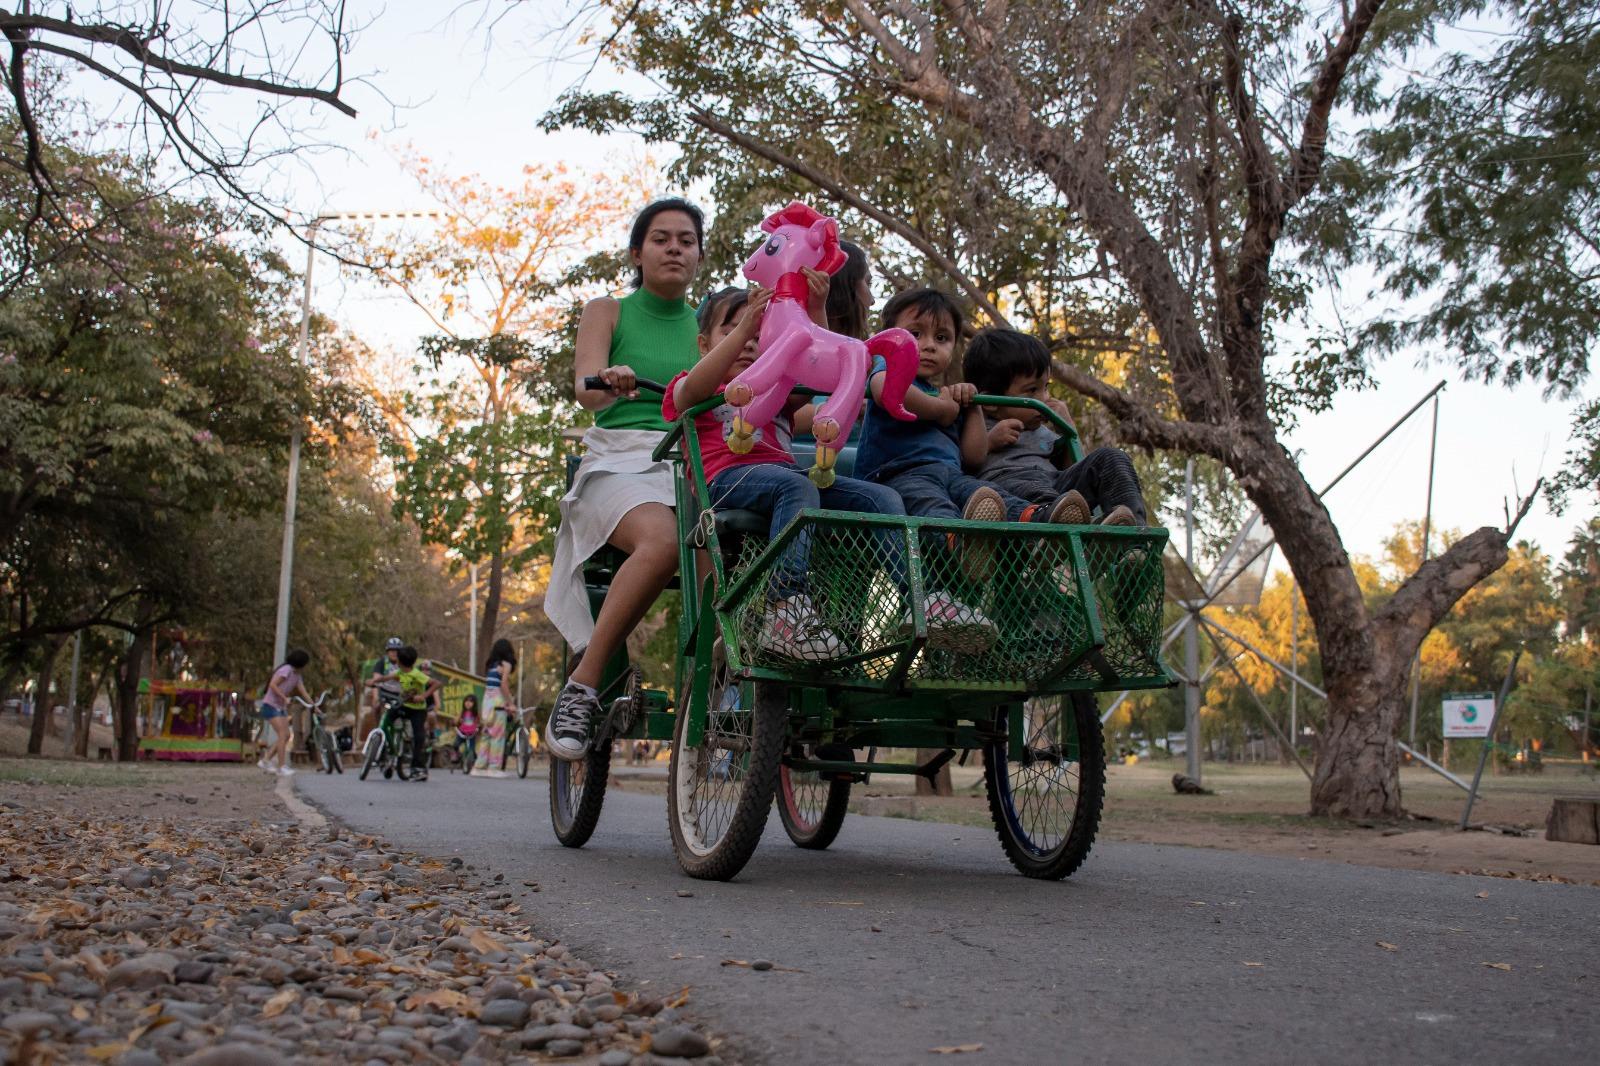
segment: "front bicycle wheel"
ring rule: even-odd
[[[1009,739],[1000,738],[984,750],[985,782],[991,816],[1004,852],[1015,867],[1026,876],[1044,879],[1062,879],[1074,872],[1087,857],[1096,834],[1104,800],[1105,774],[1103,739],[1095,697],[1086,693],[1031,699],[1022,706],[1020,741],[1013,756]]]
[[[532,752],[529,731],[524,727],[519,727],[516,736],[516,754],[519,778],[525,779],[528,773]]]
[[[609,744],[593,745],[584,759],[572,761],[550,757],[549,790],[552,825],[558,841],[565,846],[575,848],[583,846],[591,837],[598,823],[608,782],[611,753]]]
[[[364,755],[363,766],[359,776],[360,780],[365,781],[372,770],[379,765],[383,758],[385,746],[385,742],[382,730],[374,729],[368,735],[364,744]]]
[[[686,742],[691,700],[682,700],[674,726],[674,741],[669,766],[668,813],[675,854],[681,868],[692,878],[727,881],[737,875],[753,854],[762,834],[773,800],[786,736],[789,695],[787,685],[758,681],[743,686],[730,675],[719,640],[714,650],[704,735],[699,746],[689,747]]]
[[[319,725],[314,732],[314,743],[319,759],[319,771],[332,775],[335,771],[337,756],[333,746],[332,738]]]
[[[401,734],[395,747],[394,772],[400,781],[408,781],[412,776],[413,754],[413,745],[408,732]]]
[[[825,850],[836,839],[846,815],[852,784],[847,780],[823,780],[817,772],[794,770],[787,766],[781,766],[777,788],[776,803],[781,821],[790,840],[799,847],[811,850]]]

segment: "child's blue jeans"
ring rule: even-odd
[[[806,507],[872,514],[903,515],[907,512],[898,493],[886,486],[840,476],[829,487],[819,490],[804,472],[793,466],[774,463],[742,464],[719,472],[708,483],[713,510],[743,509],[769,516],[769,538],[774,538]],[[777,568],[771,596],[779,601],[807,591],[806,572],[809,564],[811,532],[809,526],[798,533]],[[879,530],[878,535],[883,564],[898,588],[905,586],[905,564],[899,536],[894,530]]]

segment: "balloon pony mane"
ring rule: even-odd
[[[821,488],[832,484],[838,451],[860,411],[873,356],[882,356],[888,366],[879,403],[895,418],[909,422],[917,417],[903,407],[904,395],[914,380],[918,364],[918,347],[913,336],[901,328],[886,329],[863,342],[828,330],[811,321],[806,308],[809,292],[802,265],[834,274],[844,265],[847,257],[839,245],[837,221],[797,201],[765,218],[760,227],[769,236],[743,266],[744,276],[775,291],[760,326],[757,359],[725,387],[725,400],[736,409],[727,443],[730,450],[743,454],[751,449],[756,430],[767,425],[781,412],[796,384],[829,394],[816,413],[812,432],[818,446],[810,477]]]

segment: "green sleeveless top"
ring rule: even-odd
[[[628,365],[639,377],[652,379],[664,385],[699,359],[695,310],[684,300],[666,300],[641,287],[618,301],[619,313],[611,343],[609,365]],[[662,398],[654,393],[642,391],[636,399],[620,398],[596,414],[595,425],[609,429],[640,429],[665,433],[668,427],[661,415]]]

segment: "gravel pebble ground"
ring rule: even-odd
[[[97,1062],[135,1066],[179,1062],[205,1066],[250,1066],[289,1062],[477,1064],[558,1061],[618,1066],[719,1065],[721,1042],[681,1015],[689,993],[663,999],[629,993],[616,978],[538,936],[508,892],[459,864],[406,853],[373,838],[295,824],[254,779],[239,777],[257,796],[263,820],[241,820],[223,805],[169,804],[151,811],[136,804],[103,802],[126,790],[82,790],[70,800],[7,783],[0,827],[0,1051],[11,1064]]]

